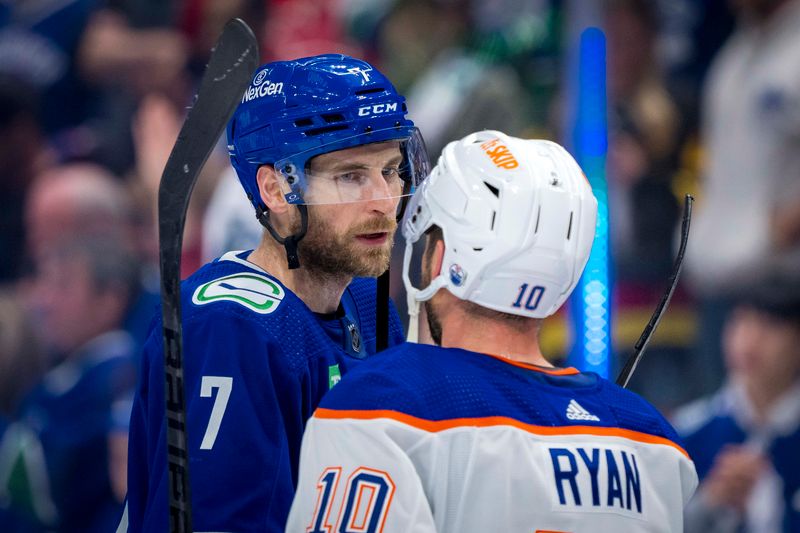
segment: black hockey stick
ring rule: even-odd
[[[174,533],[190,533],[192,529],[185,403],[183,384],[182,336],[180,296],[180,263],[185,218],[191,193],[198,176],[244,92],[257,65],[258,53],[256,38],[250,28],[241,19],[232,19],[226,25],[213,50],[193,105],[182,127],[162,175],[158,195],[159,249],[165,368],[165,386],[168,458],[170,531]]]
[[[684,209],[681,232],[681,239],[678,251],[666,291],[634,347],[633,353],[629,358],[616,380],[616,384],[623,387],[627,386],[651,339],[670,301],[676,287],[678,279],[682,269],[682,265],[689,234],[693,199],[688,193],[685,197]]]
[[[377,278],[376,307],[376,353],[386,349],[388,347],[389,305],[390,279],[390,270],[388,269]]]

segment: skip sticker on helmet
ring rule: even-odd
[[[481,148],[485,151],[492,161],[498,168],[511,169],[517,168],[519,164],[507,146],[501,142],[497,137],[481,144]]]

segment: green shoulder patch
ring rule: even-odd
[[[329,373],[329,389],[332,389],[341,379],[341,374],[338,363],[328,367]]]
[[[259,314],[269,314],[275,311],[283,299],[285,294],[283,289],[276,283],[264,276],[257,274],[236,274],[208,282],[198,287],[193,294],[192,300],[195,305],[203,305],[219,301],[231,301],[242,305]]]

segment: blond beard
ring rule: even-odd
[[[309,216],[308,231],[305,237],[300,241],[298,249],[301,263],[304,268],[324,276],[376,277],[386,271],[389,265],[394,233],[398,224],[393,217],[377,218],[352,226],[342,234],[337,234],[330,224],[315,212],[314,206],[309,206]],[[361,247],[356,241],[356,236],[362,234],[379,233],[388,232],[388,240],[381,247]]]

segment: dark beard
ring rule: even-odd
[[[430,300],[424,302],[427,322],[429,327],[431,337],[438,346],[441,346],[442,336],[442,327],[439,319]]]
[[[351,227],[343,234],[336,234],[329,223],[314,214],[313,206],[309,206],[309,226],[308,233],[298,246],[301,263],[307,269],[325,277],[337,276],[360,277],[376,277],[386,271],[389,265],[393,237],[397,224],[394,218],[374,219]],[[357,234],[388,232],[389,238],[386,244],[380,248],[358,249],[353,240]]]

